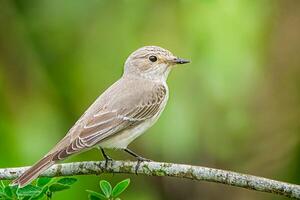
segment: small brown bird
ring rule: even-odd
[[[168,98],[168,88],[166,80],[170,71],[174,65],[179,64],[189,63],[189,61],[176,57],[169,51],[157,46],[145,46],[132,53],[125,62],[123,76],[111,86],[101,95],[97,99],[87,110],[57,145],[38,162],[26,171],[18,178],[11,183],[16,186],[23,187],[39,176],[44,171],[57,162],[65,159],[70,156],[80,152],[95,147],[99,147],[106,161],[112,159],[106,155],[103,149],[108,148],[121,149],[132,155],[138,159],[138,163],[147,160],[128,149],[128,145],[156,122],[166,105]]]

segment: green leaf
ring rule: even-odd
[[[46,177],[42,177],[37,180],[37,184],[36,185],[40,187],[42,187],[49,183],[52,179],[53,178]]]
[[[90,194],[91,195],[88,195],[89,200],[101,200],[101,199],[95,196]],[[106,198],[104,199],[106,200]]]
[[[19,186],[15,185],[13,186],[9,186],[13,194],[16,194],[18,187]]]
[[[63,178],[61,179],[60,179],[56,182],[64,185],[70,185],[74,184],[77,180],[76,178]]]
[[[10,187],[8,186],[7,185],[4,189],[4,192],[7,197],[12,197],[13,195],[13,194]]]
[[[93,198],[94,199],[107,200],[107,198],[102,194],[98,193],[94,191],[89,190],[85,190],[89,193],[89,197],[90,199]]]
[[[101,180],[99,184],[100,184],[100,187],[102,191],[107,198],[109,198],[111,195],[112,188],[109,182],[105,180]]]
[[[43,199],[45,195],[46,194],[41,193],[40,194],[34,197],[31,197],[30,200],[36,200]],[[23,198],[22,200],[24,200]]]
[[[39,187],[32,185],[28,185],[22,188],[18,188],[16,192],[16,194],[19,196],[17,197],[33,196],[39,195],[42,191],[43,190]]]
[[[113,188],[112,193],[112,197],[116,197],[120,195],[129,185],[130,183],[130,179],[126,179],[120,182]]]
[[[49,186],[47,186],[43,188],[42,193],[46,194],[47,190],[48,192]]]
[[[42,199],[46,194],[49,188],[48,186],[45,186],[42,191],[41,193],[40,191],[40,194],[30,199],[31,200],[35,200]]]
[[[1,196],[5,194],[4,189],[5,188],[0,187],[0,196]]]
[[[70,188],[70,186],[61,184],[59,183],[55,183],[49,187],[50,192],[56,192],[68,189]]]
[[[0,184],[0,188],[4,189],[5,187],[5,185],[1,179]]]
[[[0,199],[5,199],[6,195],[4,189],[5,188],[0,187]]]
[[[52,198],[53,193],[52,192],[48,190],[46,193],[47,199],[48,200]]]

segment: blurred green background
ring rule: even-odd
[[[170,0],[166,1],[150,0],[18,0],[0,0],[0,167],[8,167],[30,165],[41,157],[62,137],[85,110],[106,88],[120,77],[124,61],[131,52],[144,45],[158,45],[170,50],[176,55],[193,60],[191,64],[174,69],[169,78],[170,96],[169,103],[157,124],[144,135],[131,144],[130,148],[153,160],[206,166],[232,170],[300,184],[300,108],[300,0]],[[132,200],[231,199],[285,199],[280,197],[212,183],[187,181],[179,179],[128,175],[104,175],[99,177],[93,176],[78,177],[79,181],[72,189],[55,195],[53,199],[87,199],[86,189],[97,189],[99,180],[104,178],[110,180],[114,183],[128,176],[132,179],[131,187],[122,195],[123,199]],[[103,158],[97,150],[92,150],[67,160],[98,160]],[[114,159],[129,159],[123,152],[109,151]]]

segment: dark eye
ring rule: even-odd
[[[157,61],[157,57],[155,56],[150,56],[149,59],[151,62],[156,62]]]

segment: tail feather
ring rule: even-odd
[[[13,185],[18,185],[19,187],[23,187],[30,183],[30,182],[36,178],[43,172],[54,164],[59,161],[61,161],[74,154],[78,152],[82,148],[77,148],[77,147],[73,149],[73,143],[71,142],[69,137],[66,137],[57,144],[48,154],[35,164],[22,174],[10,184]],[[72,142],[76,142],[76,140]]]
[[[23,187],[30,183],[30,182],[36,178],[45,170],[51,166],[55,163],[53,160],[53,155],[47,155],[26,171],[19,177],[12,182],[12,185],[18,185],[19,187]]]

